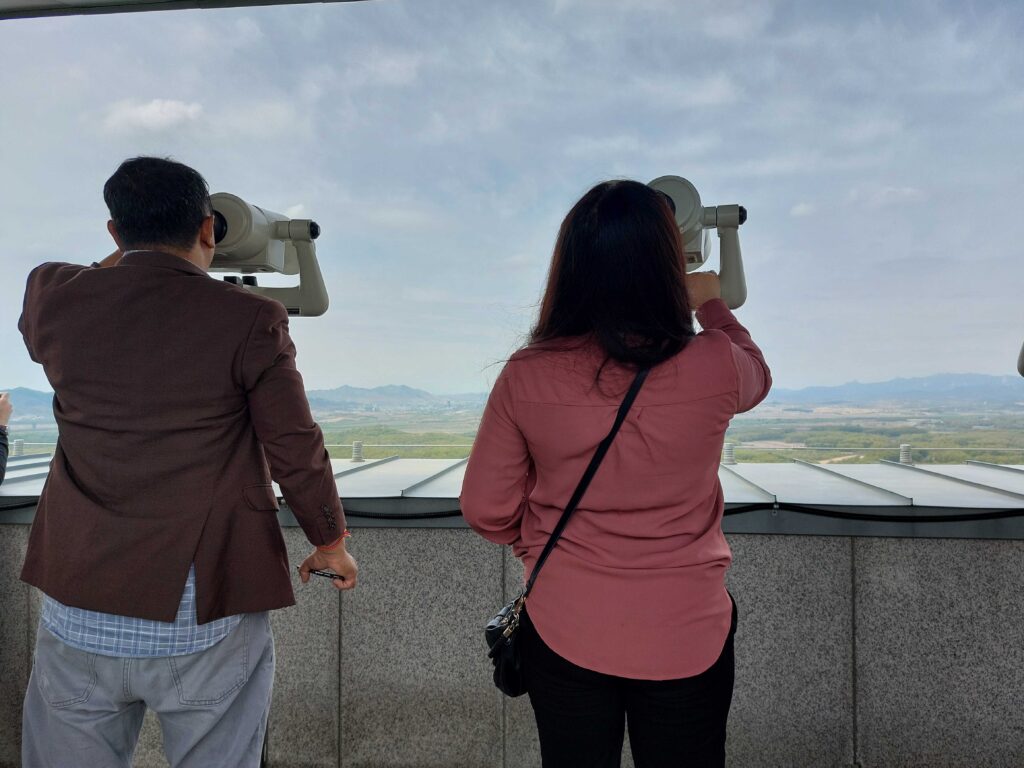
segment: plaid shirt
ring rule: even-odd
[[[242,620],[240,615],[226,617],[198,626],[196,622],[195,595],[195,571],[191,566],[174,622],[162,622],[91,611],[66,606],[44,594],[41,616],[41,625],[70,646],[85,651],[108,656],[141,658],[186,655],[210,648],[225,637]]]

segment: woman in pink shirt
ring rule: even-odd
[[[756,406],[770,389],[770,373],[758,348],[721,299],[716,275],[707,273],[685,276],[682,242],[666,197],[638,182],[612,181],[595,186],[573,207],[560,228],[538,321],[527,346],[511,357],[494,384],[468,464],[461,496],[462,512],[471,526],[490,541],[512,545],[528,576],[597,446],[609,430],[622,399],[639,368],[652,368],[611,447],[530,593],[520,630],[526,685],[536,717],[544,766],[619,766],[626,719],[636,766],[724,766],[726,722],[733,689],[733,637],[737,613],[723,581],[732,556],[721,529],[723,498],[717,472],[724,434],[732,415]],[[694,331],[692,310],[704,331]]]

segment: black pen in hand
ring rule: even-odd
[[[335,580],[340,580],[344,581],[345,577],[339,574],[321,570],[314,569],[310,569],[308,573],[330,579]],[[301,572],[301,566],[296,566],[296,569]]]

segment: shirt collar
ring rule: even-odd
[[[118,264],[133,266],[160,267],[204,276],[208,276],[206,271],[189,261],[176,255],[165,252],[146,250],[131,250],[124,254]]]

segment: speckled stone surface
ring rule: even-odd
[[[738,606],[739,618],[736,639],[736,681],[729,723],[728,756],[730,766],[829,768],[853,764],[853,721],[851,591],[851,539],[802,536],[760,536],[736,534],[728,537],[735,557],[727,582]]]
[[[399,766],[434,766],[448,768],[497,768],[502,765],[501,699],[492,684],[481,631],[485,622],[501,598],[502,551],[467,529],[365,529],[356,530],[349,549],[360,562],[360,586],[342,600],[341,765],[347,768]]]
[[[30,621],[28,605],[28,587],[18,579],[27,544],[28,526],[2,525],[0,529],[0,766],[20,766],[21,722],[22,703],[30,671],[33,635],[30,631]]]
[[[303,586],[296,572],[292,577],[296,606],[270,613],[276,654],[275,682],[269,729],[270,763],[277,768],[336,768],[338,751],[340,594],[326,580],[315,577]],[[313,549],[300,528],[286,528],[284,532],[291,568],[302,562]]]
[[[1024,765],[1024,541],[1007,541],[904,539],[858,539],[855,546],[856,586],[858,725],[858,755],[865,768],[915,766],[980,768]]]
[[[167,768],[168,764],[163,752],[161,731],[156,717],[153,712],[147,711],[133,761],[133,768]]]

